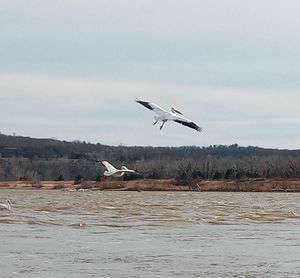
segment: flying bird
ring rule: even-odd
[[[9,199],[5,199],[5,203],[0,203],[0,210],[11,210],[11,201]]]
[[[128,169],[127,167],[123,166],[122,165],[121,169],[117,169],[112,165],[109,162],[105,161],[101,161],[101,163],[105,166],[106,170],[105,172],[104,170],[104,175],[107,176],[111,176],[120,177],[124,175],[126,173],[136,173],[136,171],[134,170]]]
[[[199,132],[201,132],[202,128],[192,121],[184,117],[182,113],[177,109],[173,107],[171,107],[171,111],[167,111],[162,108],[159,106],[153,103],[136,99],[135,101],[148,109],[153,111],[153,112],[157,114],[154,116],[155,121],[153,125],[154,125],[158,122],[162,122],[160,129],[161,130],[166,122],[171,120],[178,123],[188,127],[194,129]]]

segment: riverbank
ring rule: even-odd
[[[260,192],[300,192],[300,179],[261,179],[239,180],[226,180],[210,181],[204,180],[196,182],[189,186],[178,185],[175,179],[156,180],[148,179],[146,180],[123,181],[111,180],[106,180],[99,182],[89,181],[85,181],[79,184],[76,184],[72,181],[38,181],[34,182],[28,181],[16,181],[0,182],[0,189],[31,189],[54,190],[80,190],[84,189],[93,190],[107,190],[130,191],[232,191],[232,192],[236,191],[249,192],[253,191]]]

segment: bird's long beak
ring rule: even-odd
[[[157,122],[156,120],[153,125],[154,126]]]

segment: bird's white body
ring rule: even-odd
[[[156,115],[154,117],[155,121],[154,125],[158,122],[162,122],[162,124],[160,127],[161,130],[167,121],[173,121],[196,130],[199,132],[203,129],[192,121],[184,117],[182,113],[177,109],[173,107],[171,107],[171,111],[167,111],[159,106],[153,103],[148,102],[139,100],[139,99],[134,100],[148,109],[153,111]]]
[[[105,161],[100,162],[105,166],[106,170],[105,172],[104,170],[104,175],[107,176],[112,176],[119,177],[123,176],[126,173],[135,173],[136,171],[126,168],[128,167],[122,166],[121,169],[117,169],[112,165],[109,162]]]
[[[5,199],[5,203],[0,203],[0,210],[11,210],[11,201],[9,199]]]

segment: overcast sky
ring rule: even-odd
[[[113,145],[123,144],[128,145],[176,146],[187,145],[206,146],[216,144],[235,144],[277,148],[300,149],[300,2],[296,0],[184,0],[42,0],[0,0],[0,132],[42,138],[55,138],[71,141],[76,140]],[[158,126],[153,126],[153,113],[133,101],[136,97],[159,104],[167,110],[173,105],[203,128],[203,134],[175,123],[167,123],[161,132]]]

